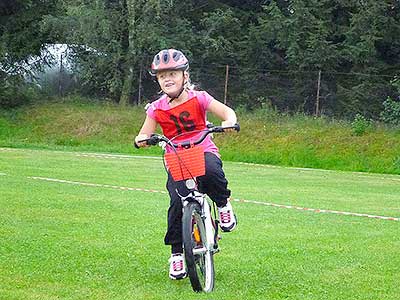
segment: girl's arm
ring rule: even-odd
[[[231,108],[220,102],[214,99],[210,103],[207,109],[207,111],[211,112],[212,113],[222,120],[221,126],[232,126],[236,124],[237,123],[237,119],[236,114]]]
[[[153,119],[147,115],[146,114],[146,118],[139,133],[135,138],[135,143],[140,147],[144,147],[149,146],[145,143],[147,142],[141,142],[139,143],[138,141],[146,139],[148,139],[152,133],[153,134],[155,131],[157,126],[157,122]]]

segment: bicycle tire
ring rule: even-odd
[[[201,216],[201,206],[196,202],[189,202],[184,209],[182,221],[183,239],[185,258],[188,274],[192,287],[195,292],[202,292],[200,291],[211,292],[214,288],[214,266],[213,253],[208,250],[203,251],[203,253],[196,252],[195,255],[192,250],[207,249],[205,234],[205,229],[204,222]],[[196,241],[193,232],[197,228],[200,235],[200,241]]]

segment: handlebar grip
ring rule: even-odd
[[[220,132],[222,132],[226,129],[233,129],[238,132],[240,131],[240,127],[239,123],[237,123],[232,126],[225,127],[221,127],[222,131]]]
[[[229,129],[233,129],[238,132],[240,131],[240,125],[237,123],[232,126],[224,126],[226,127],[221,126],[217,126],[209,127],[210,132],[221,133],[225,132],[225,130]]]

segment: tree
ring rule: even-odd
[[[390,81],[395,75],[400,66],[399,51],[400,42],[398,37],[400,33],[399,21],[399,5],[398,1],[381,1],[379,2],[369,0],[357,2],[347,8],[351,13],[348,18],[348,26],[344,33],[345,38],[343,42],[344,63],[342,72],[360,73],[369,75],[357,76],[350,80],[338,80],[338,101],[343,107],[347,107],[346,111],[355,112],[360,112],[371,117],[377,116],[382,109],[382,103],[388,95],[393,95],[394,91],[393,86],[391,86]]]
[[[373,1],[323,0],[264,0],[252,1],[218,0],[165,1],[157,0],[76,0],[20,1],[3,1],[0,5],[3,15],[0,20],[0,61],[4,75],[4,68],[22,68],[16,61],[31,61],[32,57],[39,54],[47,42],[68,43],[72,50],[71,55],[81,86],[80,92],[87,95],[112,99],[119,104],[137,103],[142,92],[146,98],[151,98],[157,87],[147,76],[147,70],[155,53],[164,48],[179,48],[188,56],[192,67],[192,78],[219,99],[223,96],[225,67],[229,65],[229,100],[231,105],[243,105],[251,109],[270,103],[280,111],[315,113],[318,73],[322,72],[320,91],[322,112],[326,114],[354,116],[358,112],[369,117],[378,116],[383,107],[382,101],[396,92],[390,82],[398,73],[400,65],[400,3],[394,0]]]
[[[191,26],[184,18],[180,18],[178,8],[164,1],[122,0],[102,0],[91,2],[75,0],[72,4],[70,0],[64,2],[67,12],[67,16],[63,22],[68,24],[72,29],[66,38],[69,44],[73,45],[76,68],[85,87],[87,93],[112,98],[116,103],[125,104],[133,101],[137,96],[139,72],[144,73],[150,56],[160,49],[173,46],[185,49],[189,49],[185,45],[191,41]],[[88,52],[88,47],[95,50]]]
[[[42,51],[47,43],[51,42],[51,38],[43,27],[43,21],[46,15],[58,13],[58,8],[56,0],[40,1],[26,0],[28,1],[5,1],[1,3],[0,8],[0,105],[5,106],[13,106],[26,101],[28,97],[24,93],[29,89],[23,77],[32,76],[34,71],[40,69],[49,62],[50,57],[49,53]]]
[[[287,72],[288,76],[272,76],[287,85],[287,93],[281,91],[274,95],[278,99],[275,104],[280,108],[313,113],[316,91],[316,81],[318,70],[323,71],[322,84],[325,100],[323,108],[326,113],[337,114],[352,114],[362,112],[371,116],[377,114],[381,108],[381,103],[391,91],[389,80],[395,75],[395,70],[390,68],[388,62],[395,63],[398,70],[398,48],[390,46],[399,44],[399,27],[398,1],[375,2],[371,0],[352,2],[342,0],[330,1],[303,0],[301,1],[271,1],[251,29],[251,37],[257,41],[249,44],[253,51],[259,46],[266,55],[253,63],[275,66]],[[341,75],[353,72],[353,76]],[[355,76],[360,73],[365,75]],[[266,58],[271,59],[267,63]],[[271,79],[269,83],[275,83]]]

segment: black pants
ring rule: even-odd
[[[199,191],[208,195],[216,204],[219,207],[225,206],[229,197],[230,197],[231,191],[227,188],[228,182],[225,177],[222,167],[222,162],[219,157],[211,153],[205,152],[205,165],[206,171],[205,175],[197,178]],[[182,252],[182,211],[183,209],[182,202],[179,196],[176,192],[178,189],[179,194],[185,196],[189,193],[184,181],[179,181],[175,182],[172,178],[169,173],[166,186],[170,196],[170,206],[168,210],[168,226],[164,241],[166,245],[172,245],[172,253]]]

